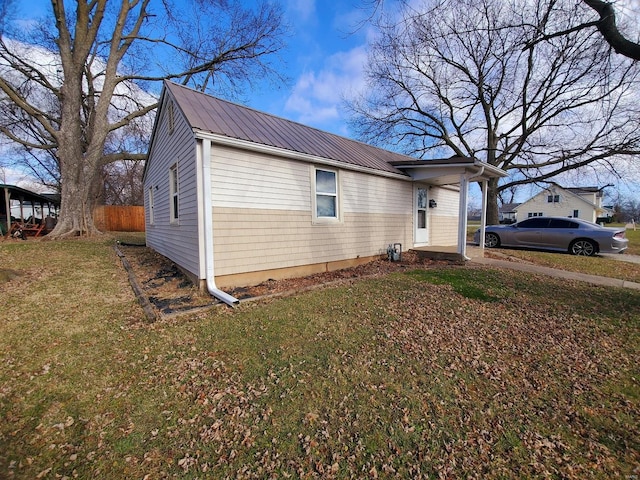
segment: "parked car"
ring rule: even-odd
[[[628,246],[628,240],[625,236],[626,231],[624,227],[616,228],[601,226],[597,224],[576,218],[554,217],[534,217],[509,225],[494,225],[485,227],[485,247],[492,248],[503,246],[508,247],[517,247],[569,252],[570,254],[590,256],[599,253],[622,253]],[[474,234],[474,242],[479,245],[480,239],[480,229]]]

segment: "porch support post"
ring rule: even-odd
[[[460,177],[460,190],[459,213],[458,238],[457,253],[466,259],[466,241],[467,219],[468,197],[469,180],[467,174],[462,174]]]
[[[481,214],[480,237],[479,246],[482,252],[484,250],[484,243],[486,224],[486,215],[487,205],[488,191],[487,193],[488,185],[488,181],[484,180],[482,183],[482,197]],[[484,257],[484,251],[483,254]]]
[[[6,209],[6,233],[10,232],[11,226],[11,221],[10,200],[10,195],[8,187],[4,187],[4,198]]]

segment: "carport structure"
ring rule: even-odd
[[[53,220],[57,215],[60,204],[60,197],[56,194],[40,194],[12,185],[0,184],[0,190],[1,194],[0,203],[0,231],[4,234],[8,235],[14,231],[21,229],[25,234],[36,236],[46,232],[48,227],[45,216],[45,207],[48,211],[48,217]],[[11,215],[12,201],[19,203],[20,214],[19,218]],[[54,220],[49,227],[55,224]],[[39,208],[39,212],[35,209]]]

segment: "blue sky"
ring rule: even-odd
[[[285,74],[290,80],[287,85],[274,86],[273,82],[257,82],[255,90],[246,92],[243,98],[248,106],[327,131],[349,137],[353,137],[347,126],[348,114],[343,107],[344,99],[363,89],[365,84],[363,70],[367,57],[366,47],[369,30],[366,25],[362,27],[362,20],[371,12],[364,7],[371,4],[371,0],[279,0],[285,11],[285,22],[289,25],[291,33],[287,39],[287,48],[280,54]],[[21,19],[37,18],[49,13],[51,9],[50,0],[17,0]],[[535,188],[521,188],[521,195],[528,197]],[[638,0],[625,0],[621,3],[631,5],[638,9]],[[626,183],[612,178],[616,184]],[[255,0],[242,0],[251,3]]]
[[[342,106],[344,98],[363,88],[363,67],[366,61],[366,28],[357,28],[366,12],[362,7],[363,1],[289,0],[285,2],[287,20],[293,31],[283,56],[291,83],[278,90],[259,91],[254,100],[249,100],[249,106],[338,134],[350,136],[346,124],[346,116]]]
[[[362,67],[366,59],[366,28],[356,28],[367,12],[363,7],[367,0],[279,0],[285,11],[285,21],[290,27],[291,35],[286,39],[287,47],[280,55],[285,73],[289,80],[288,84],[275,88],[272,82],[258,82],[255,89],[243,96],[248,106],[341,135],[350,136],[346,123],[346,115],[342,108],[343,98],[363,85]],[[48,15],[51,10],[50,0],[17,0],[20,20],[27,20]]]

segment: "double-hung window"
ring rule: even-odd
[[[338,171],[316,168],[314,173],[315,199],[314,203],[315,210],[314,215],[314,219],[319,221],[328,220],[339,220],[339,200],[338,195],[339,191],[338,184]]]
[[[177,164],[174,164],[169,171],[170,199],[170,223],[177,223],[179,218],[179,190],[178,173]]]

